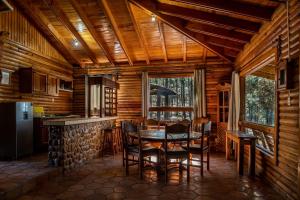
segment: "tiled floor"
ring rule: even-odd
[[[262,199],[278,200],[284,199],[270,187],[258,180],[253,180],[246,177],[248,176],[241,177],[236,174],[235,162],[226,161],[223,154],[219,154],[211,156],[211,169],[209,172],[205,171],[204,177],[200,178],[199,169],[193,169],[191,181],[188,185],[184,173],[182,178],[177,171],[171,172],[171,181],[165,186],[163,176],[157,178],[155,171],[148,171],[144,180],[138,178],[137,168],[132,167],[130,171],[130,176],[126,177],[122,166],[120,156],[114,157],[106,157],[102,159],[96,159],[84,166],[64,176],[59,176],[41,185],[32,192],[19,198],[19,200],[41,200],[68,199],[77,200],[84,199],[88,200],[109,199],[140,199],[144,200],[153,199],[197,199],[206,200],[210,199],[223,200],[240,200],[247,199],[264,200]]]
[[[25,194],[29,191],[33,189],[39,184],[45,182],[45,180],[48,180],[48,177],[60,174],[58,168],[52,168],[48,167],[47,159],[47,154],[38,155],[34,156],[18,161],[0,161],[0,199],[12,199],[20,195]]]

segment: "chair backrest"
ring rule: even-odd
[[[147,119],[146,121],[146,125],[159,125],[159,121],[154,119]]]
[[[129,144],[130,144],[130,142],[128,134],[130,132],[138,132],[138,127],[131,121],[123,121],[121,122],[122,138],[123,148],[127,149]]]
[[[182,142],[186,142],[187,144],[187,149],[189,150],[190,132],[190,124],[186,124],[176,123],[177,124],[167,125],[166,124],[165,131],[165,136],[164,147],[166,150],[167,152],[168,146],[168,142],[176,142],[174,141]],[[186,134],[186,137],[181,137],[179,140],[178,136],[180,135],[178,134]],[[167,137],[170,136],[171,136],[172,139],[172,136],[174,140],[169,140],[171,139]],[[178,135],[176,135],[177,133]]]
[[[204,133],[210,135],[211,134],[211,130],[212,122],[210,121],[206,123],[205,122],[204,129]]]
[[[175,134],[178,133],[189,133],[190,131],[190,124],[187,124],[177,123],[175,124],[169,125],[167,124],[165,128],[165,130],[166,134],[171,133]]]

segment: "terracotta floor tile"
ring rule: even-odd
[[[236,163],[232,161],[226,161],[223,154],[213,154],[211,157],[211,164],[210,171],[204,170],[204,177],[200,176],[199,168],[191,168],[191,179],[189,184],[186,180],[186,172],[180,173],[176,170],[170,171],[168,184],[165,185],[164,175],[160,174],[158,176],[155,170],[146,170],[143,181],[139,179],[138,170],[137,166],[130,167],[130,175],[125,177],[125,171],[122,165],[121,156],[99,158],[91,161],[85,165],[64,174],[59,173],[51,168],[47,168],[44,163],[37,163],[35,167],[32,163],[12,162],[0,162],[0,195],[3,194],[4,189],[18,188],[25,189],[35,186],[32,191],[19,197],[19,200],[104,200],[108,199],[145,200],[165,200],[187,199],[208,200],[241,200],[245,199],[250,200],[279,200],[284,199],[268,185],[258,179],[251,179],[246,176],[239,176],[236,172]],[[36,179],[36,185],[34,185],[35,181],[25,183],[22,178],[24,172],[28,173],[32,179],[35,174],[39,174],[39,179]],[[48,180],[48,176],[43,175],[45,172],[53,174],[53,178]]]

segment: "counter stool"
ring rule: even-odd
[[[114,128],[105,129],[104,132],[104,137],[102,143],[102,157],[103,157],[105,153],[110,153],[113,155],[117,154],[121,149],[121,138],[120,132],[118,127],[114,127]]]

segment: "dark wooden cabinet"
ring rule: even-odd
[[[58,78],[54,77],[54,76],[41,73],[36,71],[31,68],[20,68],[19,73],[19,78],[20,82],[19,87],[21,93],[40,94],[49,94],[47,95],[57,96],[59,92],[59,87]]]
[[[105,116],[116,116],[117,114],[117,88],[105,87],[104,92],[104,102]]]
[[[48,94],[51,95],[57,96],[59,92],[58,80],[57,78],[52,76],[48,76]]]
[[[46,152],[48,149],[48,128],[42,124],[44,120],[48,120],[50,118],[45,119],[41,118],[34,118],[33,123],[33,129],[34,147],[34,151],[35,153],[42,152]]]
[[[43,94],[47,93],[47,75],[36,72],[33,72],[33,92],[38,93],[45,93]]]
[[[229,106],[230,88],[230,84],[226,83],[224,84],[219,84],[217,87],[218,90],[217,95],[217,131],[216,146],[216,150],[218,151],[225,152],[225,139],[227,127],[228,118],[229,110]]]

